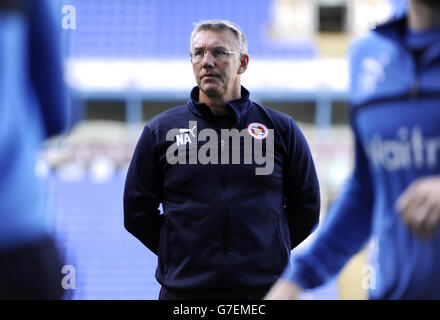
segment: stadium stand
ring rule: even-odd
[[[93,1],[75,0],[75,4],[78,28],[73,32],[69,33],[70,39],[65,54],[70,57],[107,58],[152,58],[156,59],[175,58],[187,58],[189,51],[189,37],[193,27],[193,23],[201,20],[221,18],[233,21],[242,27],[248,39],[250,54],[255,57],[286,58],[312,57],[316,56],[317,52],[313,42],[304,40],[289,44],[278,44],[268,37],[268,31],[273,21],[271,16],[273,1],[267,0],[232,0],[214,1],[192,0],[163,0],[121,0]]]

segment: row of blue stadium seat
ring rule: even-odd
[[[54,230],[59,248],[65,256],[64,263],[75,268],[75,288],[66,290],[66,299],[96,300],[103,299],[157,299],[160,287],[154,278],[154,274],[157,262],[157,257],[147,249],[124,229],[123,222],[122,196],[124,184],[124,178],[123,174],[118,174],[104,183],[96,183],[86,177],[78,181],[64,181],[52,174],[47,177],[48,191],[48,208],[51,218],[54,222]]]
[[[230,20],[241,26],[248,39],[249,45],[249,53],[255,57],[314,57],[317,50],[311,41],[300,41],[286,45],[280,45],[270,39],[268,35],[268,30],[272,22],[273,1],[269,0],[173,0],[74,0],[57,0],[59,8],[67,4],[75,6],[76,30],[64,30],[65,43],[64,54],[69,57],[154,58],[166,57],[171,58],[187,57],[189,49],[189,39],[194,23],[201,20],[222,18]]]

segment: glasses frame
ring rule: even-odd
[[[213,48],[206,48],[202,49],[202,48],[196,50],[196,51],[203,50],[203,56],[199,57],[201,58],[196,57],[194,53],[192,52],[190,52],[190,56],[193,61],[196,60],[196,62],[198,62],[202,60],[206,55],[207,51],[211,52],[211,56],[212,55],[214,59],[218,59],[218,57],[214,56],[211,51],[214,50],[219,50],[224,52],[227,54],[226,58],[230,58],[228,57],[232,54],[239,54],[241,57],[242,53],[241,52],[231,51],[220,47],[217,47]]]

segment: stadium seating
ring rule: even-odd
[[[273,58],[288,57],[312,57],[316,55],[317,51],[312,41],[301,40],[281,44],[269,39],[269,31],[272,21],[272,9],[273,1],[267,0],[166,0],[112,0],[100,1],[74,0],[73,4],[76,10],[76,30],[64,33],[66,39],[64,51],[66,56],[79,58],[88,57],[101,58],[180,58],[188,56],[190,35],[193,28],[193,23],[203,20],[220,18],[230,20],[241,26],[248,39],[249,45],[249,52],[255,57],[269,57]],[[69,0],[59,0],[59,6],[69,4]]]
[[[55,173],[50,174],[47,179],[50,195],[49,200],[49,210],[55,222],[54,227],[59,246],[65,256],[65,264],[73,266],[76,272],[75,288],[66,290],[66,299],[157,299],[159,291],[159,286],[154,277],[157,260],[156,256],[145,248],[140,242],[129,234],[123,227],[122,194],[125,176],[118,174],[113,175],[106,181],[97,183],[85,171],[83,176],[72,179],[61,178]]]

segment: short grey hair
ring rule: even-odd
[[[247,53],[248,47],[247,41],[245,36],[241,29],[235,24],[227,20],[216,19],[214,20],[207,20],[196,23],[194,23],[195,27],[192,32],[191,37],[191,50],[192,48],[192,43],[195,37],[200,31],[204,30],[208,30],[219,31],[228,30],[232,31],[235,36],[239,46],[240,53]]]

